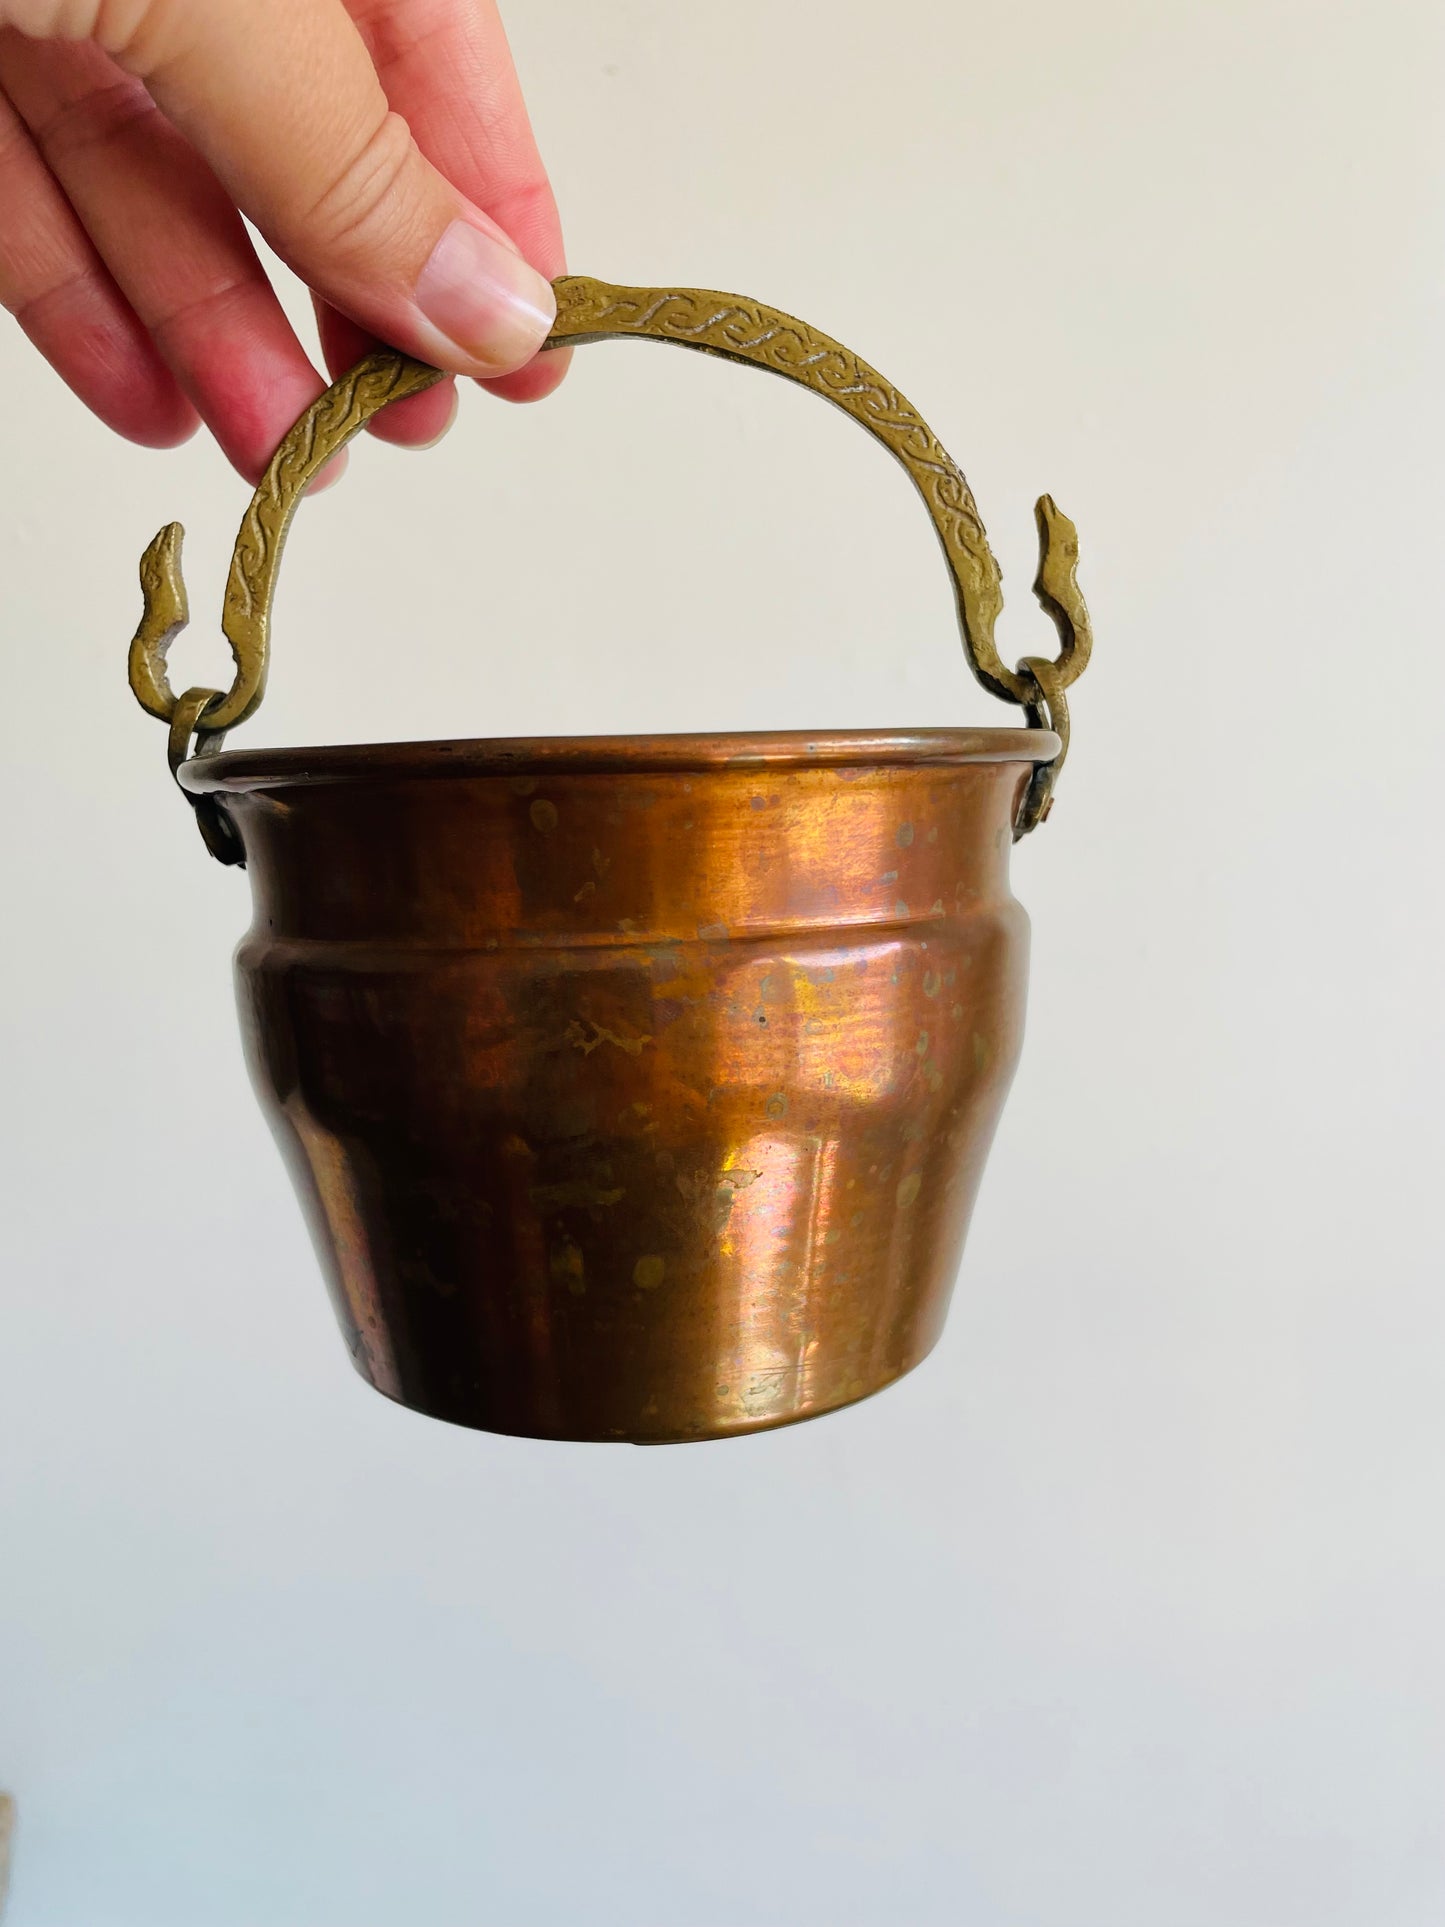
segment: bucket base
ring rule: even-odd
[[[525,1422],[485,1422],[403,1398],[377,1385],[354,1355],[352,1363],[361,1382],[393,1404],[422,1416],[475,1432],[561,1443],[626,1445],[644,1447],[707,1443],[744,1438],[793,1426],[847,1410],[885,1393],[921,1367],[935,1350],[937,1337],[917,1359],[851,1396],[752,1419],[715,1425],[701,1431],[662,1431],[645,1434],[618,1431],[546,1430]]]

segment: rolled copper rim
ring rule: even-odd
[[[1047,764],[1059,754],[1060,739],[1047,729],[979,729],[739,733],[492,739],[242,750],[195,758],[182,766],[178,778],[189,793],[240,792],[278,785],[341,783],[381,778],[415,780],[451,777],[520,777],[549,774],[721,773],[736,769],[948,766],[1008,762]]]

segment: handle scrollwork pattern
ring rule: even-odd
[[[626,287],[570,275],[556,281],[557,319],[545,346],[550,349],[612,339],[651,339],[752,365],[801,384],[849,414],[903,466],[927,509],[950,569],[965,652],[976,679],[996,697],[1023,706],[1033,724],[1053,728],[1067,745],[1069,724],[1065,691],[1087,665],[1093,636],[1077,577],[1078,544],[1074,526],[1046,494],[1036,505],[1040,558],[1034,593],[1057,628],[1061,648],[1053,660],[1029,656],[1010,669],[999,654],[994,632],[1003,606],[1001,574],[968,482],[916,409],[870,365],[832,338],[794,317],[751,300],[706,290]],[[179,523],[160,531],[141,561],[143,616],[130,650],[130,685],[145,710],[174,727],[179,713],[204,747],[250,716],[263,698],[268,663],[271,602],[285,540],[297,507],[313,477],[381,408],[441,380],[439,371],[397,353],[381,350],[362,361],[313,404],[283,441],[256,491],[236,540],[221,622],[237,668],[230,691],[171,691],[166,654],[188,619]],[[1063,754],[1037,772],[1020,812],[1019,835],[1046,816]]]

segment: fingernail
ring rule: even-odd
[[[446,228],[417,280],[415,296],[419,311],[460,351],[488,374],[509,372],[529,361],[549,332],[555,317],[555,300],[549,283],[506,245],[461,218]]]

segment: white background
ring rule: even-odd
[[[691,1451],[549,1446],[464,1434],[392,1408],[353,1377],[237,1047],[228,955],[248,916],[245,878],[209,863],[123,678],[141,548],[166,519],[186,520],[194,626],[175,654],[185,682],[220,671],[219,594],[245,491],[207,444],[151,455],[108,439],[11,331],[1,334],[0,975],[0,1777],[21,1804],[12,1927],[1436,1927],[1445,1915],[1445,1244],[1441,1227],[1442,344],[1442,28],[1435,0],[893,0],[892,5],[513,0],[511,30],[580,270],[740,290],[802,314],[866,354],[921,405],[972,479],[1010,580],[1005,650],[1031,652],[1053,636],[1030,602],[1033,494],[1048,487],[1079,524],[1098,653],[1075,698],[1076,751],[1053,819],[1014,864],[1035,931],[1030,1030],[941,1350],[897,1390],[822,1424]],[[260,743],[480,734],[1009,721],[966,676],[933,535],[899,472],[844,419],[782,384],[662,349],[589,347],[556,400],[522,412],[471,394],[449,443],[424,457],[361,446],[344,487],[305,507],[287,560]]]

